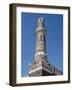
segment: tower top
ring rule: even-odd
[[[42,17],[38,18],[38,24],[37,31],[40,30],[44,30],[44,19],[45,18]]]
[[[38,27],[39,27],[43,28],[44,26],[44,18],[42,17],[41,16],[38,20]]]

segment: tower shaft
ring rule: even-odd
[[[37,63],[41,61],[47,61],[46,48],[46,31],[44,27],[44,19],[43,18],[39,18],[38,21],[38,26],[36,30],[36,50],[35,59],[35,63]]]

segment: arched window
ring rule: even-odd
[[[40,40],[42,40],[42,35],[40,35]]]
[[[45,40],[45,35],[44,37],[44,42]]]

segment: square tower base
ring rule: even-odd
[[[51,67],[47,64],[49,63],[43,62],[39,62],[38,64],[34,64],[30,65],[29,74],[30,77],[35,76],[48,76],[55,75],[54,73],[53,75],[52,68],[49,68]]]

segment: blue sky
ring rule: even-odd
[[[21,46],[22,53],[21,51],[22,55],[21,53],[22,56],[21,61],[22,59],[21,64],[21,75],[23,76],[27,76],[28,74],[29,68],[29,64],[32,63],[33,63],[35,54],[36,42],[36,35],[37,21],[39,17],[44,17],[45,23],[45,28],[47,32],[46,41],[46,45],[47,53],[48,61],[51,65],[52,64],[57,68],[62,71],[63,71],[63,15],[53,14],[42,14],[36,13],[38,14],[32,13],[26,13],[22,12],[21,15],[21,22],[22,22],[21,26],[22,24],[21,28],[22,26],[21,31],[22,29],[21,33],[22,35],[21,40],[22,48]]]

